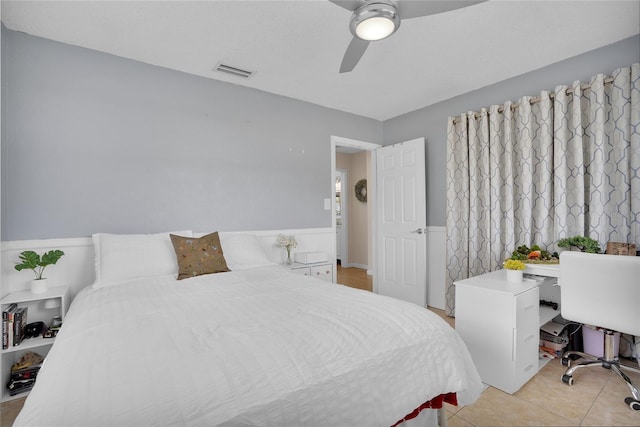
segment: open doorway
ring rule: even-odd
[[[342,260],[348,261],[348,221],[349,217],[348,212],[347,188],[348,178],[348,170],[340,167],[341,162],[339,157],[336,157],[336,163],[338,166],[336,170],[335,203],[336,207],[335,211],[336,219],[336,251],[337,265],[342,267]],[[336,156],[341,156],[337,152]]]
[[[376,292],[375,243],[375,150],[382,145],[333,136],[331,140],[331,163],[332,189],[335,193],[332,209],[332,222],[335,232],[336,250],[338,267],[337,282],[346,285]],[[336,190],[339,181],[341,191]],[[360,197],[356,199],[356,188]]]

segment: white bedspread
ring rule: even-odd
[[[421,404],[444,392],[457,392],[459,403],[473,403],[483,387],[466,348],[456,332],[438,316],[413,304],[295,274],[275,266],[205,276],[179,281],[172,277],[135,280],[104,288],[83,290],[75,299],[15,426],[162,426],[167,425],[220,426],[390,426]]]

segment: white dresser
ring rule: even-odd
[[[456,282],[456,307],[455,328],[466,344],[483,382],[509,393],[514,393],[524,385],[550,359],[539,359],[539,327],[560,314],[560,308],[555,309],[545,306],[540,306],[540,298],[559,303],[559,290],[556,277],[535,276],[530,278],[526,277],[522,283],[509,283],[506,279],[506,270],[501,270]]]

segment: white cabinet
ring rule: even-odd
[[[315,277],[329,282],[333,282],[333,263],[325,263],[303,264],[295,262],[289,266],[290,270],[294,273],[299,274]]]
[[[69,291],[67,287],[53,287],[43,293],[35,294],[29,291],[17,292],[7,295],[0,302],[2,311],[11,304],[16,303],[19,307],[24,306],[28,307],[27,318],[28,323],[41,321],[50,327],[53,317],[60,316],[63,321],[69,304]],[[9,380],[12,365],[28,350],[45,357],[53,344],[55,338],[45,338],[40,336],[32,338],[24,339],[19,345],[1,350],[0,355],[1,401],[6,401],[26,396],[28,392],[21,393],[13,396],[9,394],[6,385]]]
[[[483,382],[487,383],[508,393],[514,393],[536,374],[543,363],[539,358],[539,327],[560,313],[559,309],[555,311],[543,310],[543,317],[540,308],[540,286],[550,285],[544,278],[526,279],[520,283],[507,283],[505,269],[456,282],[456,307],[455,328],[467,346]]]

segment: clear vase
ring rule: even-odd
[[[285,262],[287,265],[291,265],[292,264],[291,253],[291,249],[288,247],[286,248],[287,252],[287,258]]]

